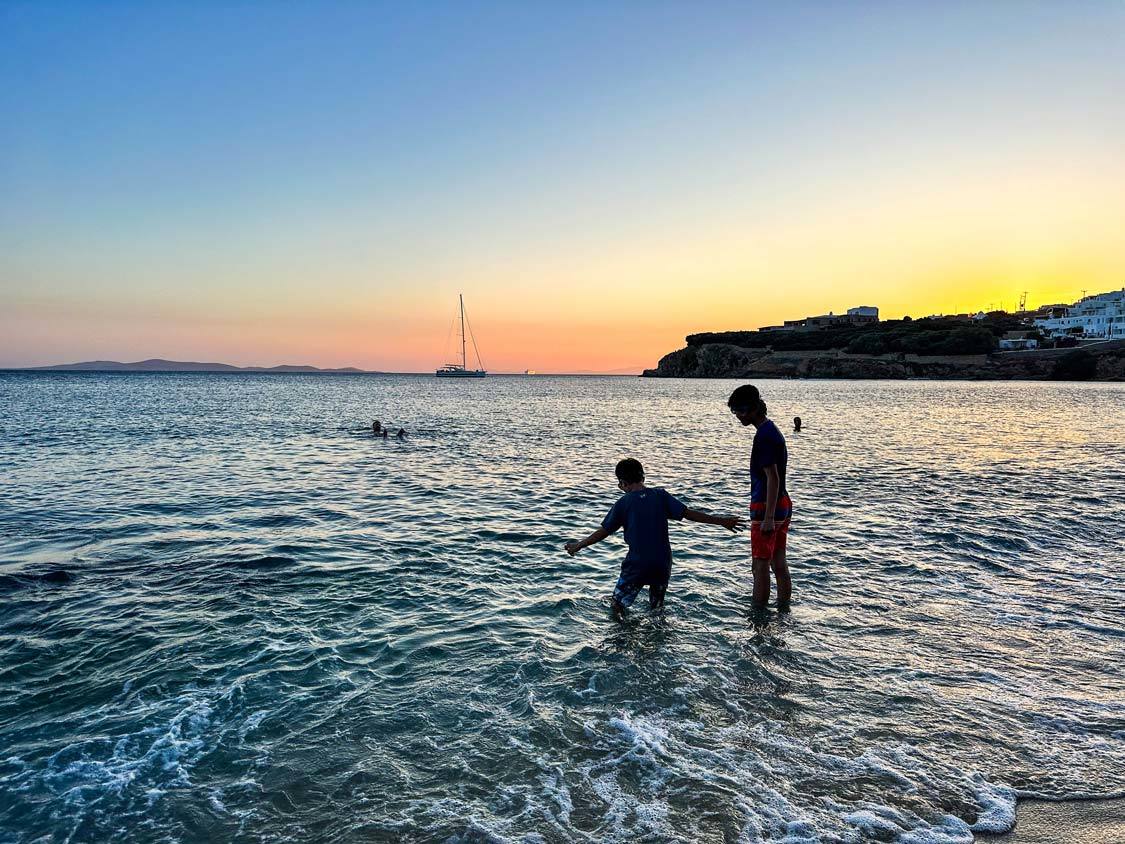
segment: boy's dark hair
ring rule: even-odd
[[[733,409],[738,408],[753,412],[759,409],[764,415],[766,411],[766,405],[762,400],[759,391],[755,386],[747,384],[739,387],[733,391],[728,400],[728,407]]]
[[[643,482],[644,478],[644,471],[642,465],[638,460],[631,458],[627,458],[618,462],[615,468],[615,474],[619,481],[626,483],[636,483]]]

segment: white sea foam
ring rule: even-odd
[[[958,818],[946,815],[933,824],[922,822],[916,827],[902,833],[897,840],[903,844],[972,844],[974,837],[970,828],[965,822]]]
[[[564,774],[560,767],[550,774],[540,777],[541,787],[555,805],[556,811],[554,815],[562,827],[569,825],[574,806],[569,788],[566,783]]]
[[[847,813],[843,818],[846,822],[855,826],[865,833],[877,833],[882,832],[898,834],[903,831],[899,823],[880,816],[877,812],[868,809]]]
[[[245,739],[247,735],[257,729],[260,725],[270,714],[271,710],[260,710],[248,716],[239,729],[238,733],[240,739]]]
[[[632,742],[634,750],[643,753],[662,753],[662,743],[668,738],[668,731],[657,719],[651,718],[633,717],[623,712],[619,717],[610,718],[608,723],[622,732],[626,738]]]
[[[597,675],[596,673],[592,673],[589,678],[587,686],[585,689],[579,690],[576,694],[581,697],[591,697],[599,695],[596,683]]]
[[[79,829],[83,817],[97,818],[129,811],[127,806],[135,799],[134,812],[147,813],[172,789],[190,786],[192,765],[208,750],[213,739],[213,704],[207,695],[192,691],[171,702],[174,712],[163,724],[153,724],[109,742],[103,738],[88,738],[67,745],[46,758],[42,767],[22,765],[17,774],[4,778],[3,787],[17,789],[50,789],[67,809],[74,829]],[[158,704],[149,704],[147,709],[154,710]]]
[[[815,841],[832,828],[846,838],[849,827],[861,840],[872,835],[891,835],[916,844],[964,844],[972,841],[972,831],[1003,831],[1012,827],[1015,791],[980,776],[947,769],[908,745],[871,746],[853,758],[816,751],[803,742],[787,735],[783,724],[734,725],[716,730],[703,722],[621,712],[606,719],[603,727],[589,720],[583,728],[593,743],[604,744],[607,755],[603,761],[586,767],[592,788],[604,805],[604,821],[615,838],[675,828],[669,821],[671,809],[664,795],[666,784],[675,779],[706,783],[743,795],[735,801],[741,816],[740,840],[757,841],[765,836],[794,843]],[[810,814],[775,786],[815,776],[820,771],[846,778],[873,777],[900,794],[939,794],[953,782],[964,782],[965,793],[979,806],[977,814],[967,820],[946,814],[924,818],[890,805],[825,802],[825,813]],[[624,789],[620,775],[627,767],[639,775],[644,793]],[[739,755],[733,748],[753,745],[756,751]],[[611,739],[615,732],[625,745],[616,749]],[[549,790],[555,791],[561,779],[551,778]]]
[[[1017,792],[1008,786],[989,782],[982,774],[973,774],[970,778],[974,786],[973,791],[976,800],[981,810],[971,828],[976,832],[1008,832],[1015,824]]]

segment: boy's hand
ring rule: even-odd
[[[571,557],[575,556],[581,548],[580,542],[572,541],[565,544],[564,548]]]
[[[719,524],[733,533],[742,532],[746,527],[745,519],[738,517],[723,517],[719,519]]]
[[[761,532],[766,534],[774,532],[775,528],[775,519],[771,516],[765,516],[762,521]]]

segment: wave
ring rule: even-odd
[[[64,586],[74,582],[76,575],[64,569],[51,569],[46,571],[40,571],[18,572],[14,574],[0,574],[0,591],[10,591],[47,586],[54,587]]]

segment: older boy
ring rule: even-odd
[[[619,617],[632,604],[643,587],[649,586],[649,608],[662,608],[671,571],[672,557],[667,525],[669,519],[692,521],[720,525],[735,533],[745,528],[744,520],[737,517],[717,517],[687,508],[682,502],[661,488],[649,488],[644,485],[644,471],[639,461],[629,458],[619,462],[614,470],[623,494],[604,519],[601,527],[579,542],[568,542],[564,549],[572,556],[582,549],[601,541],[622,527],[629,550],[621,567],[621,572],[613,594],[613,613]]]
[[[744,385],[737,388],[728,399],[728,407],[743,426],[754,424],[756,430],[752,448],[750,465],[751,481],[750,507],[751,515],[751,545],[753,580],[753,602],[758,607],[765,607],[769,597],[771,569],[776,577],[779,609],[787,609],[791,598],[792,586],[786,559],[786,544],[793,506],[786,490],[787,451],[785,439],[775,424],[766,417],[767,407],[757,388],[751,385]]]

